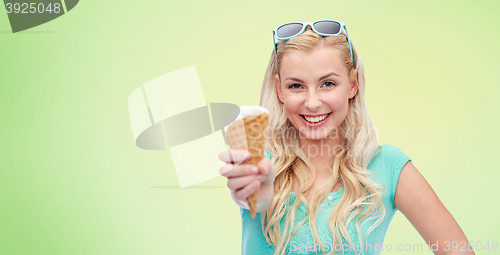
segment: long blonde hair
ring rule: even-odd
[[[376,183],[368,177],[373,174],[366,167],[379,151],[377,132],[369,115],[365,102],[365,78],[363,62],[352,44],[355,65],[359,75],[356,78],[346,37],[343,33],[339,36],[323,37],[307,27],[305,32],[291,39],[284,41],[279,41],[277,45],[277,58],[273,50],[265,75],[262,88],[260,105],[266,107],[270,113],[269,128],[266,134],[266,149],[271,155],[276,173],[274,188],[274,195],[270,206],[264,213],[262,219],[262,230],[267,241],[276,247],[275,254],[284,254],[293,232],[299,228],[304,222],[294,228],[295,211],[302,202],[308,206],[308,218],[315,242],[319,244],[324,255],[323,243],[326,240],[320,240],[316,227],[316,221],[318,209],[322,201],[331,191],[341,175],[344,191],[342,197],[331,213],[327,223],[333,238],[333,248],[337,244],[342,244],[341,236],[352,246],[353,242],[348,233],[347,226],[357,216],[355,223],[357,236],[362,241],[363,236],[360,229],[360,224],[363,219],[375,219],[380,216],[368,230],[365,237],[383,220],[385,213],[381,195],[385,192],[385,186]],[[298,131],[286,117],[284,105],[278,99],[274,77],[279,71],[284,53],[291,51],[308,51],[321,44],[328,47],[333,47],[339,51],[350,76],[350,80],[357,79],[358,85],[358,91],[355,97],[349,100],[347,115],[340,128],[343,138],[343,146],[331,155],[329,166],[333,175],[313,194],[311,204],[307,203],[305,196],[315,180],[316,172],[312,163],[300,148],[298,139]],[[280,224],[288,204],[288,198],[294,185],[294,175],[301,189],[297,195],[297,199],[291,206],[286,217],[286,221],[282,236]],[[307,169],[311,171],[309,175]]]

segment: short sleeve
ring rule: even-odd
[[[391,178],[391,200],[393,208],[396,210],[394,200],[396,189],[401,171],[405,164],[409,161],[411,161],[410,157],[401,151],[398,147],[391,145],[384,145],[386,150],[385,153],[385,159],[387,163],[386,165],[390,168]]]

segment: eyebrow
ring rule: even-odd
[[[333,75],[336,76],[340,77],[340,75],[334,72],[330,72],[332,73],[329,73],[319,78],[318,81],[322,81],[321,80]],[[305,82],[297,78],[292,77],[288,77],[284,80],[288,80],[289,79],[294,81],[303,82],[303,83]]]

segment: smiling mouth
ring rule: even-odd
[[[331,112],[320,116],[314,117],[309,117],[302,115],[301,115],[303,119],[304,119],[308,122],[312,124],[314,124],[322,121],[328,117],[331,113]]]

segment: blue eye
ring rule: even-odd
[[[337,86],[333,83],[328,81],[322,84],[325,85],[327,87]]]
[[[289,89],[296,88],[300,88],[301,85],[297,84],[291,84],[293,85],[289,86]]]

